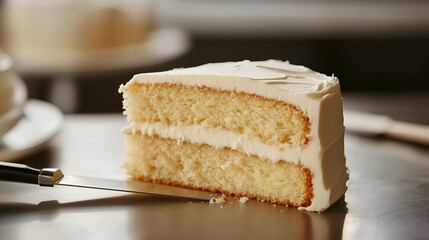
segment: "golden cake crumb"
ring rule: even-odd
[[[226,199],[226,195],[224,194],[222,194],[222,196],[218,198],[214,198],[210,199],[209,203],[211,204],[220,203],[225,203]]]

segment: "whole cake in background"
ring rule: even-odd
[[[124,113],[131,124],[123,130],[126,137],[126,160],[124,166],[129,174],[137,179],[252,198],[295,207],[311,211],[324,211],[344,194],[348,177],[344,153],[344,131],[341,93],[338,79],[315,72],[308,68],[276,60],[253,62],[249,61],[208,64],[192,68],[176,69],[170,71],[135,75],[131,81],[120,87],[124,100]]]
[[[4,30],[2,41],[6,51],[18,64],[30,65],[65,66],[78,64],[94,51],[100,51],[130,46],[144,42],[149,35],[155,28],[155,23],[152,4],[151,0],[142,0],[138,1],[130,0],[121,1],[111,0],[60,0],[40,0],[36,1],[16,0],[7,0],[3,5],[3,17],[0,22]]]

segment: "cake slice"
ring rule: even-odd
[[[132,80],[120,88],[124,98],[124,113],[131,124],[123,130],[126,137],[126,160],[124,167],[130,175],[137,179],[258,199],[312,211],[324,211],[345,193],[348,174],[345,166],[342,103],[338,79],[315,72],[303,66],[292,65],[288,62],[270,60],[255,62],[246,61],[208,64],[192,68],[176,69],[170,71],[135,75]]]

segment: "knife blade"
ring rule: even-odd
[[[406,122],[398,121],[390,118],[390,117],[383,115],[369,113],[350,111],[344,111],[344,124],[347,131],[358,133],[366,135],[383,135],[387,137],[422,144],[429,145],[429,126],[425,125]]]
[[[64,175],[60,169],[52,168],[35,169],[23,164],[0,162],[0,180],[17,182],[34,184],[38,184],[39,186],[54,187],[55,185],[71,187],[76,187],[123,192],[147,194],[174,197],[185,198],[204,201],[219,197],[221,194],[196,190],[195,190],[154,183],[135,180],[124,180],[126,181],[111,179],[101,178],[82,176]]]

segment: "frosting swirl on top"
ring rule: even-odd
[[[314,93],[327,91],[329,87],[338,83],[338,79],[333,76],[330,77],[312,70],[304,66],[290,64],[288,60],[284,62],[279,60],[257,61],[253,62],[247,60],[239,62],[211,63],[199,66],[198,67],[174,69],[163,73],[168,74],[182,74],[207,75],[242,77],[247,78],[271,85],[278,88],[295,92],[301,92]]]

